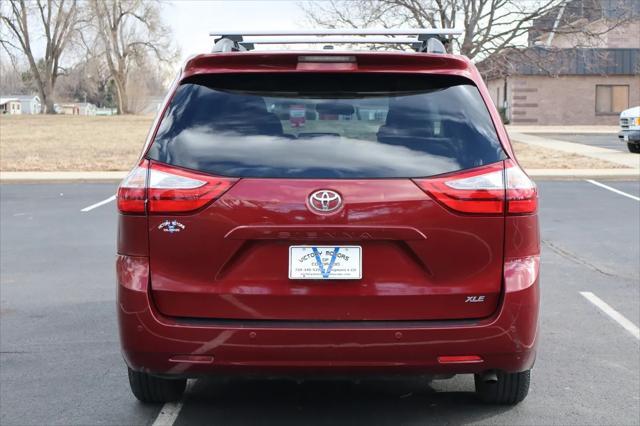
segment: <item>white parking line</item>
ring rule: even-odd
[[[587,179],[586,181],[590,183],[608,190],[618,194],[629,198],[638,201],[640,201],[640,197],[635,196],[619,190],[591,179]]]
[[[194,383],[194,380],[188,380],[184,395],[180,401],[176,402],[169,402],[164,404],[159,413],[157,417],[153,422],[152,426],[172,426],[177,418],[183,406],[184,402],[191,387]]]
[[[165,403],[161,409],[157,417],[151,426],[172,426],[179,414],[183,405],[182,401],[178,402],[173,402]]]
[[[601,299],[591,292],[580,292],[580,294],[605,313],[620,325],[626,330],[630,332],[636,339],[640,340],[640,329],[632,322],[626,318]]]
[[[106,199],[99,202],[86,207],[82,209],[81,208],[81,212],[87,212],[92,210],[96,208],[111,202],[115,200],[116,199],[116,195],[112,195],[112,196]]]

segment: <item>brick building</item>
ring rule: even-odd
[[[497,57],[478,65],[484,74],[493,101],[502,111],[507,120],[513,124],[544,125],[616,125],[621,110],[640,105],[640,1],[630,0],[572,0],[566,4],[565,9],[559,8],[534,23],[530,32],[528,48],[508,51]],[[583,34],[562,30],[560,25],[582,26],[592,34],[605,33],[597,37],[588,37]],[[606,31],[611,25],[612,20],[620,17],[625,12],[624,20],[612,30]],[[617,9],[621,3],[625,6],[624,10]]]

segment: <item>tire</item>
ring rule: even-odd
[[[530,382],[530,370],[516,373],[497,372],[497,383],[487,383],[482,380],[479,374],[475,374],[475,385],[476,393],[481,400],[486,403],[508,405],[514,405],[524,400],[528,393]]]
[[[627,143],[628,150],[632,153],[640,153],[640,143]]]
[[[187,379],[167,379],[153,376],[146,373],[135,371],[128,368],[128,374],[130,386],[132,392],[139,401],[146,403],[162,403],[176,401],[180,399],[186,387]]]

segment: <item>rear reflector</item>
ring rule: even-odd
[[[510,214],[526,214],[535,212],[537,208],[537,193],[536,186],[520,168],[519,166],[510,160],[439,177],[414,180],[416,184],[434,199],[446,207],[457,212],[472,214],[504,214],[505,210]]]
[[[179,363],[202,364],[211,364],[214,360],[214,356],[194,355],[174,355],[169,360],[170,362]]]
[[[506,260],[504,266],[504,274],[505,288],[507,292],[521,291],[533,285],[538,277],[540,260],[539,255],[525,257]]]
[[[465,355],[463,356],[439,356],[437,361],[441,364],[455,364],[460,363],[464,364],[469,363],[480,363],[484,361],[480,356],[472,355]]]
[[[207,175],[157,163],[149,163],[145,160],[141,165],[135,168],[123,182],[118,191],[118,207],[122,213],[140,213],[145,212],[145,201],[148,202],[146,211],[150,213],[181,213],[193,211],[203,207],[225,193],[238,179],[219,177]]]

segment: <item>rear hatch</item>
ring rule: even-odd
[[[259,320],[443,320],[487,317],[497,308],[502,282],[504,224],[504,153],[479,90],[468,79],[434,75],[284,73],[259,75],[233,74],[197,76],[182,81],[168,106],[142,168],[147,172],[151,292],[159,312],[172,317]]]

